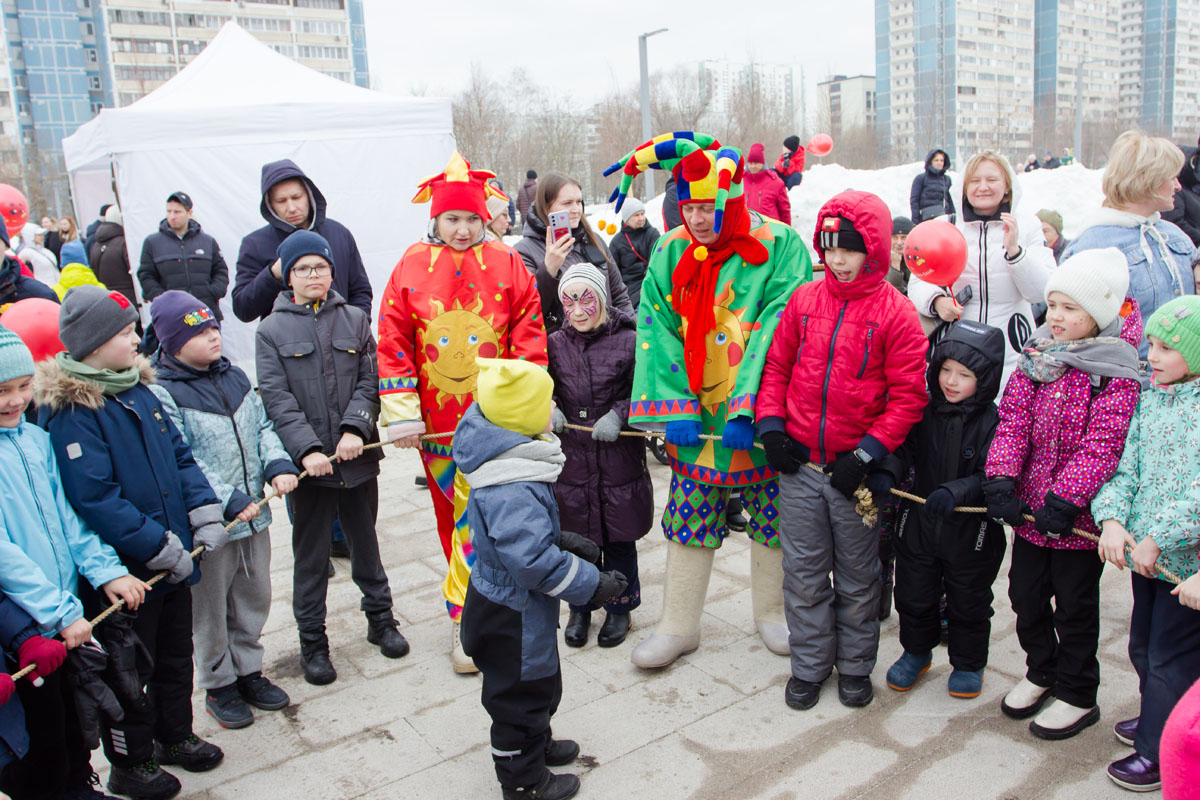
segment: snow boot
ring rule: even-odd
[[[552,767],[564,766],[574,762],[580,752],[580,748],[576,741],[568,739],[556,740],[549,740],[545,749],[545,765]]]
[[[924,674],[931,666],[931,653],[917,654],[905,650],[900,658],[889,668],[886,674],[886,683],[888,687],[896,691],[905,692],[912,689],[920,675]]]
[[[784,603],[782,591],[783,571],[783,550],[752,543],[751,548],[751,593],[753,613],[757,630],[764,644],[772,653],[785,656],[790,655],[789,632],[784,614]]]
[[[604,648],[614,647],[622,643],[625,639],[631,626],[631,617],[630,613],[607,612],[605,620],[598,634],[597,641],[598,646]]]
[[[181,792],[181,783],[176,777],[162,769],[155,758],[151,757],[145,761],[132,767],[112,766],[108,777],[107,786],[108,791],[116,795],[126,796],[135,800],[167,800]]]
[[[947,683],[947,691],[951,696],[964,699],[969,699],[977,697],[981,694],[984,680],[984,670],[972,671],[953,669]]]
[[[337,674],[330,660],[328,639],[323,629],[322,630],[317,632],[300,632],[300,657],[306,682],[315,685],[326,685],[336,680]]]
[[[452,627],[452,645],[451,654],[453,671],[458,674],[471,674],[480,672],[472,659],[464,652],[461,641],[461,625],[459,620],[454,620]]]
[[[513,789],[502,788],[502,794],[503,800],[568,800],[578,793],[580,786],[579,777],[573,774],[558,774],[552,773],[547,770],[535,785]]]
[[[196,773],[209,771],[221,763],[224,755],[221,749],[191,733],[187,738],[175,744],[169,745],[156,741],[154,745],[155,755],[159,763],[166,765],[179,765],[186,771]]]
[[[634,648],[631,657],[632,663],[641,668],[658,668],[668,666],[681,656],[698,650],[700,638],[700,624],[715,552],[712,548],[684,545],[668,539],[664,595],[662,616],[654,634]]]
[[[1056,698],[1053,702],[1039,713],[1029,725],[1030,732],[1040,738],[1050,740],[1060,740],[1073,737],[1100,719],[1100,711],[1097,705],[1089,708],[1075,706]]]
[[[1159,764],[1135,753],[1113,762],[1108,766],[1106,771],[1109,778],[1115,783],[1123,788],[1137,792],[1146,792],[1158,790],[1162,785]]]
[[[1004,714],[1014,719],[1025,719],[1038,713],[1053,693],[1052,689],[1036,685],[1027,678],[1023,678],[1002,700],[1001,709]]]
[[[741,533],[746,531],[750,520],[744,515],[744,504],[740,494],[731,494],[726,506],[726,526],[728,530],[735,532]]]
[[[591,619],[590,611],[577,611],[571,610],[568,623],[564,630],[564,641],[569,647],[578,648],[583,647],[587,642]]]
[[[368,612],[367,617],[368,623],[367,642],[379,646],[381,652],[385,657],[393,659],[402,657],[408,653],[410,649],[408,642],[398,630],[398,625],[391,610],[387,610],[379,612]]]
[[[1114,734],[1117,740],[1128,746],[1133,747],[1139,725],[1140,717],[1136,717],[1118,722],[1114,726]]]

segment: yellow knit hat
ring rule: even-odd
[[[554,384],[546,369],[527,361],[511,359],[476,358],[479,370],[474,397],[485,417],[495,425],[531,437],[541,434],[549,423]]]

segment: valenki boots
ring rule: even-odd
[[[700,639],[699,629],[715,552],[712,548],[682,545],[672,540],[667,541],[667,562],[662,616],[654,634],[634,649],[631,658],[633,664],[642,668],[658,668],[668,666],[680,656],[693,652],[698,648]]]
[[[751,595],[754,618],[758,632],[765,646],[773,653],[786,656],[790,654],[789,633],[784,614],[784,603],[782,591],[783,571],[783,550],[751,543]]]
[[[471,658],[464,652],[461,640],[461,622],[454,619],[452,627],[452,645],[451,654],[453,671],[458,674],[471,674],[480,672]]]

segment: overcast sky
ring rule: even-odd
[[[698,0],[672,3],[629,0],[540,2],[460,0],[364,0],[369,63],[374,88],[397,94],[453,95],[465,85],[473,60],[498,78],[521,66],[538,84],[568,94],[581,105],[595,101],[613,89],[639,80],[637,34],[665,26],[669,30],[648,40],[650,72],[676,65],[708,59],[752,60],[804,67],[808,86],[808,105],[812,114],[815,84],[833,74],[874,74],[874,3],[869,0],[849,0],[831,5],[807,0],[762,0],[744,5],[733,0]]]

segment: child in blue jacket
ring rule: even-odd
[[[109,543],[132,574],[145,579],[161,569],[170,572],[166,582],[158,584],[133,621],[133,631],[147,647],[153,664],[145,676],[151,709],[127,708],[120,727],[101,725],[105,753],[112,766],[107,788],[114,793],[148,798],[169,797],[180,790],[180,782],[157,764],[178,764],[191,772],[214,768],[224,756],[220,749],[196,737],[192,731],[192,599],[188,584],[200,578],[189,554],[194,547],[217,550],[227,542],[221,505],[161,402],[147,386],[154,380],[151,366],[137,354],[136,310],[122,294],[94,286],[79,286],[68,292],[59,311],[60,338],[67,351],[39,364],[35,387],[40,425],[48,431],[67,499],[85,523]],[[82,600],[89,611],[105,604],[97,595],[81,585]]]
[[[566,462],[558,438],[550,433],[554,383],[545,369],[527,361],[480,358],[475,401],[457,427],[452,456],[471,488],[468,504],[475,558],[462,615],[462,645],[483,675],[481,702],[492,718],[491,743],[494,765],[505,798],[571,798],[579,789],[576,775],[550,773],[547,767],[573,763],[580,749],[574,741],[552,739],[550,721],[557,708],[562,688],[556,635],[561,601],[599,606],[620,596],[628,584],[620,572],[599,572],[593,563],[600,555],[598,546],[576,534],[561,532],[553,485]]]

